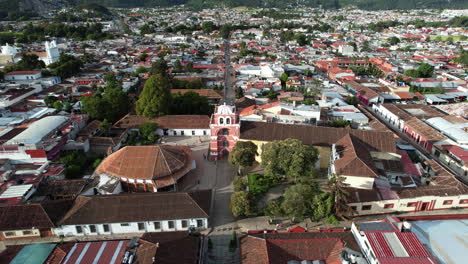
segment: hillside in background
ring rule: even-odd
[[[109,7],[155,7],[160,6],[164,7],[185,4],[196,9],[223,6],[233,7],[237,6],[258,7],[288,8],[292,8],[300,6],[311,7],[321,7],[327,9],[344,7],[354,5],[362,9],[374,10],[385,9],[413,9],[436,8],[468,9],[468,0],[362,0],[298,0],[294,1],[286,0],[0,0],[0,20],[18,20],[43,14],[52,9],[67,6],[77,6],[89,3],[95,3]]]

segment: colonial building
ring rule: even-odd
[[[210,212],[211,194],[211,190],[202,190],[204,191],[184,192],[174,192],[108,195],[86,196],[81,196],[76,199],[72,207],[53,230],[55,235],[64,236],[101,235],[131,233],[136,233],[189,230],[189,228],[198,229],[206,229],[208,226],[208,220]]]
[[[235,107],[224,104],[216,107],[214,113],[211,117],[210,126],[211,133],[210,148],[210,158],[214,159],[218,159],[222,157],[227,155],[232,149],[239,138],[240,134],[240,122],[238,114],[236,112]]]
[[[197,166],[191,156],[191,151],[188,146],[154,145],[151,146],[128,146],[121,149],[107,157],[98,167],[93,177],[97,180],[95,191],[105,194],[112,193],[118,193],[121,189],[132,192],[156,192],[162,190],[172,190],[176,189],[177,181]],[[110,178],[119,179],[116,181],[112,181],[116,186],[108,186],[102,182]]]

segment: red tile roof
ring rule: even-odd
[[[39,71],[13,71],[5,74],[6,75],[26,75],[37,74],[41,72]]]

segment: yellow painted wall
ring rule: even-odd
[[[323,146],[314,146],[319,152],[319,157],[320,167],[321,169],[328,168],[329,164],[331,149],[331,147]],[[269,142],[264,141],[260,141],[250,140],[239,139],[239,141],[250,141],[257,145],[258,148],[257,151],[259,155],[256,156],[256,161],[260,163],[261,163],[262,146]]]

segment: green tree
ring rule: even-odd
[[[257,150],[257,145],[250,141],[238,141],[234,146],[230,154],[229,155],[228,159],[231,164],[238,167],[239,171],[239,174],[241,174],[242,169],[253,165],[256,155],[258,155]]]
[[[314,147],[303,144],[302,142],[296,139],[286,139],[284,140],[278,140],[265,144],[261,155],[262,159],[262,165],[265,169],[265,174],[270,174],[278,177],[282,177],[284,176],[295,181],[303,179],[306,180],[316,175],[315,164],[318,159],[318,151]]]
[[[59,76],[63,79],[70,77],[77,74],[81,71],[81,67],[83,66],[83,62],[80,60],[70,55],[69,55],[62,53],[60,56],[59,61],[56,62],[48,65],[48,68],[51,69],[52,73],[57,76]]]
[[[180,60],[178,59],[177,59],[174,64],[174,72],[182,72],[183,70],[183,68]]]
[[[34,54],[22,54],[21,60],[17,63],[13,65],[4,67],[4,72],[19,71],[42,70],[41,69],[45,68],[45,64],[43,61],[39,60],[38,56]]]
[[[348,96],[345,100],[345,102],[351,105],[357,105],[359,103],[359,99],[355,96]]]
[[[247,216],[254,215],[256,210],[255,207],[254,202],[250,196],[248,192],[242,191],[238,192],[234,192],[231,197],[230,203],[230,207],[232,214],[236,217],[243,216]]]
[[[56,101],[53,103],[53,107],[55,108],[57,112],[60,112],[62,110],[63,106],[62,102],[58,101]]]
[[[170,79],[165,75],[158,73],[158,74],[151,76],[146,82],[143,90],[141,94],[139,99],[136,104],[136,110],[137,114],[141,115],[148,118],[152,119],[160,116],[169,114],[169,110],[171,105],[171,95],[170,90],[172,85]]]
[[[51,107],[53,107],[53,105],[58,99],[57,97],[53,96],[46,96],[44,99],[44,104],[45,102],[46,106]]]
[[[207,97],[201,96],[197,93],[192,91],[190,91],[183,94],[179,93],[175,94],[172,99],[172,103],[170,107],[170,113],[174,115],[184,115],[188,114],[193,115],[212,115],[214,108],[209,102]]]
[[[155,74],[167,75],[168,66],[166,61],[164,59],[160,59],[158,60],[152,64],[152,66],[150,70],[151,73],[157,75]]]
[[[284,200],[281,205],[282,209],[287,216],[294,218],[302,219],[312,214],[312,203],[317,190],[315,190],[314,186],[303,184],[296,184],[290,186],[285,190],[284,195]]]
[[[241,87],[237,87],[236,92],[236,99],[240,99],[240,98],[244,97],[244,93],[242,88]]]
[[[112,124],[106,119],[104,119],[99,125],[99,129],[104,132],[107,132],[112,126]]]
[[[109,81],[103,89],[103,94],[97,93],[91,97],[86,97],[82,98],[83,110],[85,112],[89,115],[91,119],[95,119],[103,121],[105,119],[112,123],[115,122],[128,113],[130,104],[129,98],[125,92],[123,92],[122,87],[120,82],[116,81]]]
[[[248,185],[247,180],[245,177],[236,177],[233,182],[234,189],[234,193],[235,192],[245,191]]]
[[[280,77],[281,84],[284,90],[285,87],[286,89],[286,83],[288,80],[289,76],[285,71]]]
[[[279,217],[286,215],[282,207],[282,203],[283,199],[276,199],[274,200],[269,201],[264,209],[264,213],[266,216]]]
[[[459,56],[454,59],[455,62],[461,64],[465,66],[468,66],[468,51],[467,51],[463,49],[461,49],[460,54]]]
[[[328,183],[328,187],[331,192],[331,198],[332,196],[334,201],[333,205],[335,210],[334,211],[335,215],[345,218],[351,218],[354,213],[352,209],[348,206],[349,200],[349,194],[345,188],[349,186],[345,182],[345,178],[341,176],[334,175],[330,179]]]
[[[143,139],[143,143],[144,145],[148,145],[155,144],[159,138],[159,137],[156,132],[158,127],[158,124],[156,123],[145,123],[139,126],[139,130],[140,134]]]
[[[388,37],[387,42],[391,45],[398,45],[396,44],[400,43],[400,39],[398,37],[394,36],[389,38]]]
[[[72,106],[70,102],[64,102],[63,105],[62,110],[66,112],[70,113],[72,109]]]
[[[221,26],[219,30],[219,34],[222,38],[226,39],[229,38],[230,34],[232,30],[232,25],[228,24],[224,24],[226,25]]]

